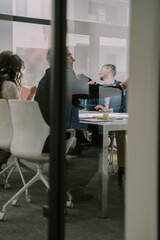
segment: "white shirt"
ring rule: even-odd
[[[20,99],[20,97],[17,87],[14,82],[13,82],[6,80],[5,80],[2,85],[2,89],[1,94],[2,94],[2,98],[7,100],[10,99]]]

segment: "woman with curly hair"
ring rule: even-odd
[[[19,91],[21,87],[21,80],[23,75],[22,71],[24,70],[24,63],[23,61],[18,55],[14,54],[13,55],[11,51],[4,51],[0,53],[0,88],[1,98],[8,99],[18,99],[20,98]]]
[[[8,100],[9,99],[20,99],[20,95],[22,76],[23,76],[24,64],[23,60],[16,54],[14,54],[10,51],[4,51],[0,53],[0,98]],[[10,157],[10,153],[4,151],[0,149],[0,168],[2,164],[7,162],[9,157]],[[30,91],[29,96],[28,94],[27,100],[31,100],[35,93],[36,89],[35,85]]]

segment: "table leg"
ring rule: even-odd
[[[108,170],[108,147],[109,143],[108,138],[108,132],[106,127],[104,125],[103,128],[103,143],[102,154],[100,154],[99,159],[99,194],[98,198],[99,206],[99,211],[98,216],[102,218],[108,217],[107,216],[108,198],[108,177],[109,179]]]

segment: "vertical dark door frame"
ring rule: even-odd
[[[49,204],[49,219],[48,240],[64,240],[64,210],[65,188],[65,156],[64,151],[65,129],[65,99],[66,95],[65,91],[66,87],[65,73],[66,65],[66,0],[56,0],[52,2],[52,17],[53,21],[52,26],[52,53],[51,60],[52,72],[51,77],[50,98],[51,128],[51,132],[50,151],[51,155],[50,164],[50,181]]]

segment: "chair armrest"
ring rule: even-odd
[[[75,129],[66,129],[66,132],[69,133],[70,133],[70,138],[73,137],[77,136],[76,135],[76,133]]]

